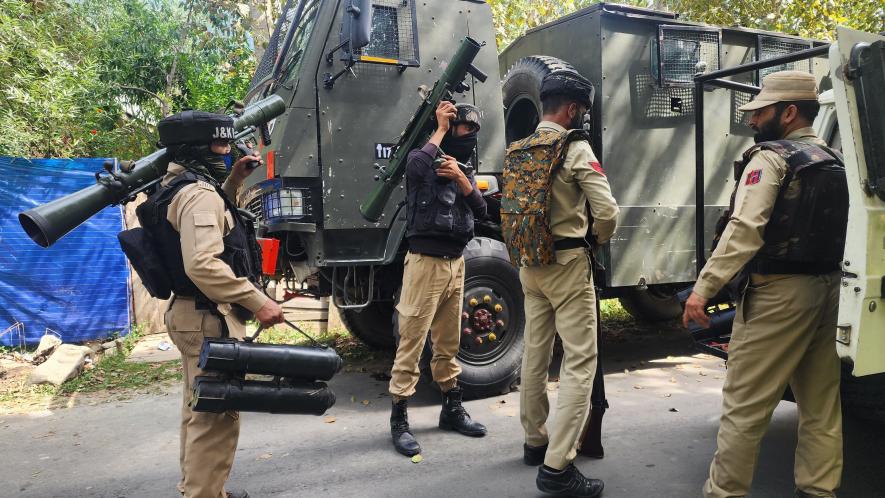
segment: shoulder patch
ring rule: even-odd
[[[745,185],[753,185],[758,183],[761,181],[762,173],[763,169],[757,169],[749,172],[746,178]]]
[[[605,170],[604,170],[599,162],[593,161],[589,161],[588,163],[593,170],[599,173],[604,176],[606,176]]]
[[[215,190],[214,186],[208,182],[203,180],[198,180],[196,183],[197,187],[212,191],[214,192]]]

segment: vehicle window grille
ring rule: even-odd
[[[693,89],[689,87],[668,86],[664,87],[657,85],[654,76],[647,72],[632,75],[631,104],[635,119],[644,121],[660,119],[673,119],[693,116],[694,110]]]
[[[248,202],[246,206],[246,210],[256,217],[255,221],[256,225],[261,223],[263,219],[263,214],[261,201],[261,197],[262,196],[258,195]]]
[[[813,44],[809,41],[799,40],[779,37],[759,35],[758,39],[757,48],[758,60],[766,60],[786,55],[811,48]],[[758,70],[757,85],[767,75],[774,72],[785,70],[797,70],[811,72],[811,59],[803,60]]]
[[[293,19],[297,12],[297,8],[298,0],[288,0],[283,8],[275,29],[268,42],[267,46],[260,62],[250,83],[249,92],[260,82],[272,73],[284,43]]]
[[[699,70],[699,63],[702,63],[704,72],[712,72],[720,69],[721,33],[718,29],[712,28],[677,26],[663,26],[659,27],[659,33],[656,56],[657,60],[659,82],[661,86],[675,85],[680,86],[693,85],[693,75]]]
[[[752,136],[754,132],[749,126],[749,120],[752,113],[739,111],[738,108],[748,103],[753,99],[754,95],[748,92],[736,91],[731,91],[731,118],[730,127],[733,134],[745,136]]]
[[[356,54],[361,57],[374,57],[397,60],[400,65],[415,66],[419,65],[417,33],[415,27],[415,2],[408,0],[374,0],[373,5],[372,32],[370,43]]]

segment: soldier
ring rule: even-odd
[[[597,363],[595,299],[592,271],[586,237],[591,226],[587,203],[592,213],[592,237],[601,245],[613,235],[619,210],[605,175],[590,146],[587,134],[581,129],[583,117],[591,107],[594,92],[592,84],[572,68],[552,72],[543,78],[540,93],[543,117],[534,134],[509,146],[505,162],[502,225],[512,262],[520,267],[520,278],[525,296],[525,350],[522,364],[520,410],[525,434],[524,463],[540,467],[535,481],[539,490],[550,494],[589,497],[599,496],[603,488],[602,480],[585,478],[572,462],[576,456],[576,445],[586,416]],[[548,433],[546,422],[549,412],[547,389],[548,372],[556,333],[561,337],[564,351],[561,369],[556,428]]]
[[[246,165],[260,158],[253,156],[243,157],[234,163],[229,176],[224,158],[230,151],[230,139],[234,137],[233,121],[229,116],[198,111],[187,111],[162,119],[158,126],[161,143],[168,149],[173,158],[157,192],[138,208],[138,214],[144,228],[149,231],[170,274],[174,295],[164,318],[171,338],[181,352],[184,384],[180,436],[180,463],[182,475],[178,488],[185,497],[206,498],[245,497],[249,494],[225,492],[224,487],[232,466],[239,433],[238,412],[214,413],[193,412],[189,405],[194,377],[210,374],[198,369],[199,354],[204,337],[244,338],[246,329],[245,322],[254,317],[264,325],[280,323],[284,317],[280,306],[257,288],[260,265],[252,225],[239,214],[233,201],[244,180],[252,171]]]
[[[840,154],[826,147],[810,127],[819,109],[815,79],[811,74],[799,71],[782,71],[765,76],[760,94],[738,110],[752,113],[749,124],[756,132],[755,143],[735,166],[736,183],[725,227],[685,306],[683,324],[691,320],[705,326],[710,322],[705,310],[707,303],[738,271],[750,277],[738,302],[729,348],[728,368],[723,389],[723,408],[716,450],[703,491],[705,497],[741,497],[749,493],[760,442],[775,408],[789,384],[799,409],[799,434],[794,473],[797,496],[832,497],[841,480],[842,450],[840,398],[840,366],[835,346],[841,260],[845,242],[848,202],[846,177]]]
[[[419,377],[419,361],[429,329],[431,336],[433,355],[431,362],[432,376],[442,392],[442,407],[438,427],[475,437],[485,436],[487,428],[472,420],[462,405],[462,389],[456,384],[461,368],[455,357],[460,346],[460,326],[464,278],[463,249],[473,237],[474,218],[482,219],[486,214],[486,204],[477,188],[471,169],[462,170],[458,163],[469,163],[474,153],[477,133],[480,129],[479,112],[474,106],[465,104],[456,105],[443,101],[436,110],[437,128],[425,146],[409,154],[406,170],[408,207],[407,237],[410,247],[405,259],[402,289],[397,306],[400,339],[391,373],[389,391],[392,396],[391,433],[395,450],[407,456],[417,455],[422,450],[410,430],[407,414],[407,401],[414,393]],[[439,155],[442,161],[434,161]]]

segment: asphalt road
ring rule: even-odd
[[[473,439],[437,429],[438,397],[423,384],[410,409],[413,430],[424,449],[424,461],[416,465],[392,450],[388,430],[389,403],[384,383],[368,373],[341,373],[331,382],[339,401],[327,414],[335,418],[245,413],[231,484],[249,490],[253,497],[540,497],[533,482],[537,471],[521,462],[522,432],[518,416],[519,392],[465,403],[472,416],[490,427],[487,438]],[[576,463],[584,473],[605,480],[605,497],[698,497],[715,445],[724,373],[722,362],[706,355],[691,356],[684,337],[671,334],[635,342],[609,345],[606,381],[611,408],[604,419],[604,460],[579,459]],[[178,388],[170,388],[163,394],[31,414],[0,416],[0,496],[46,497],[174,497],[178,471]],[[792,469],[797,423],[794,404],[783,402],[776,412],[762,447],[752,497],[777,498],[792,496]],[[881,497],[885,429],[847,418],[845,428],[846,465],[840,497]],[[556,398],[556,383],[550,383],[550,396]]]

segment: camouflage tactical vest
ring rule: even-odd
[[[501,209],[502,232],[509,251],[511,263],[520,267],[548,265],[555,262],[554,241],[550,226],[551,186],[556,173],[563,165],[570,143],[579,140],[590,141],[584,130],[571,130],[564,132],[548,129],[540,129],[528,137],[511,144],[507,151],[503,173],[503,195]]]
[[[763,235],[764,245],[746,266],[747,272],[765,274],[824,273],[838,269],[844,251],[848,212],[848,192],[844,165],[840,152],[812,143],[789,140],[780,140],[756,144],[745,152],[741,160],[735,162],[735,189],[732,194],[729,208],[717,226],[713,248],[717,243],[734,208],[738,182],[753,154],[760,150],[769,150],[778,154],[788,166]]]

